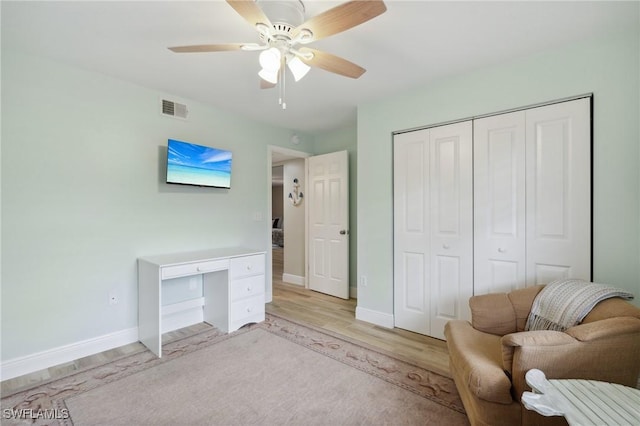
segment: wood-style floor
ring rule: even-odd
[[[267,312],[308,323],[320,328],[352,338],[397,355],[427,369],[449,376],[448,354],[445,342],[434,338],[396,328],[390,329],[355,319],[355,310],[357,302],[355,299],[345,300],[306,289],[301,286],[282,283],[282,249],[273,249],[273,301],[266,306]]]
[[[308,290],[303,287],[282,282],[283,260],[282,249],[273,248],[273,301],[266,306],[266,311],[287,318],[308,323],[322,329],[358,340],[387,352],[393,353],[420,366],[449,376],[446,342],[400,329],[388,329],[355,319],[356,299],[345,300]],[[144,349],[143,345],[137,342],[40,371],[3,381],[0,392],[4,395],[68,375],[79,369],[103,364],[122,355]],[[190,335],[211,326],[201,323],[163,335],[163,342],[167,342]]]

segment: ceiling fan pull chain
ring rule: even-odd
[[[285,101],[286,92],[285,94],[286,88],[286,66],[283,65],[280,70],[281,74],[281,97],[280,102],[282,106],[282,109],[285,110],[286,108],[286,99]]]

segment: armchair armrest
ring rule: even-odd
[[[525,376],[527,371],[535,368],[546,372],[549,378],[559,379],[564,378],[586,379],[617,383],[629,386],[636,386],[640,367],[640,360],[637,355],[640,351],[640,320],[630,317],[619,317],[601,321],[575,326],[565,332],[551,331],[532,331],[509,334],[501,338],[502,348],[503,367],[511,376],[514,395],[518,400],[527,387]]]
[[[502,346],[502,351],[503,367],[509,374],[513,374],[513,359],[515,347],[544,347],[565,345],[573,343],[576,341],[573,337],[563,332],[547,330],[541,330],[539,331],[533,331],[513,333],[503,336],[501,340]]]

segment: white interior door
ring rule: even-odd
[[[525,110],[474,120],[474,294],[506,292],[526,286],[525,175]]]
[[[431,336],[444,340],[444,327],[448,321],[458,319],[470,320],[468,301],[473,294],[473,178],[472,172],[473,162],[472,121],[467,121],[431,129],[431,176],[430,180],[431,206]]]
[[[451,319],[469,319],[468,300],[473,291],[472,226],[472,134],[471,121],[395,135],[394,140],[394,323],[398,327],[443,339],[444,325]]]
[[[429,184],[430,168],[429,129],[394,135],[394,325],[398,327],[426,335],[430,335],[430,257],[430,199]]]
[[[308,195],[306,195],[308,214],[308,243],[309,285],[310,289],[345,299],[349,299],[349,240],[348,155],[347,150],[333,153],[311,157],[307,158],[308,180]]]
[[[590,98],[584,98],[527,110],[526,121],[527,159],[527,285],[544,284],[559,278],[579,278],[591,281],[591,115]]]
[[[573,277],[591,280],[591,174],[590,98],[584,98],[475,120],[474,125],[474,294],[501,292],[538,284],[546,284],[556,279]]]

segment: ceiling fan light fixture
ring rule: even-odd
[[[296,82],[303,78],[309,71],[310,67],[303,62],[297,57],[294,56],[291,60],[287,61],[288,68],[292,73]]]
[[[277,72],[280,67],[282,54],[281,54],[280,50],[274,47],[268,49],[261,52],[259,56],[259,62],[263,70],[273,71]]]
[[[278,78],[279,70],[269,70],[264,68],[258,73],[259,77],[268,82],[273,84],[277,84],[278,80]]]

